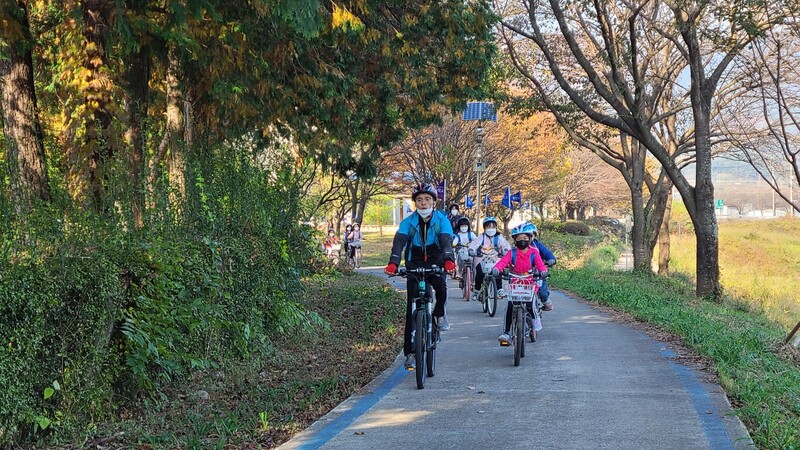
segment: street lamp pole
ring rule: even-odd
[[[476,234],[480,234],[481,208],[482,199],[481,192],[481,175],[484,169],[483,154],[483,134],[482,121],[479,121],[476,130],[476,161],[475,165],[476,179],[476,221],[475,226]]]
[[[487,120],[497,122],[497,116],[492,103],[486,102],[468,102],[467,107],[462,116],[462,120],[477,120],[478,124],[476,130],[476,159],[474,169],[476,173],[476,202],[477,202],[475,231],[480,234],[481,206],[482,199],[481,196],[481,175],[485,168],[485,163],[483,159],[483,138],[484,130],[482,126],[482,121]]]

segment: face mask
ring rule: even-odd
[[[528,240],[521,240],[515,242],[515,246],[519,249],[522,250],[527,249],[530,243],[530,241]]]
[[[352,230],[354,231],[359,231],[359,228],[357,227]]]
[[[451,214],[454,215],[458,214],[458,209],[451,209]]]
[[[462,226],[461,225],[460,230],[462,233],[466,233],[467,232],[469,227],[467,226]]]
[[[496,234],[497,230],[493,228],[491,228],[485,230],[485,234],[490,237],[492,237]]]
[[[330,234],[329,232],[329,236],[333,237],[335,234],[336,233],[331,232]]]
[[[432,206],[431,208],[422,209],[418,209],[416,210],[422,218],[426,218],[430,216],[432,214],[433,210]]]

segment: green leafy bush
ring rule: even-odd
[[[96,421],[109,416],[123,399],[158,393],[165,382],[186,379],[194,371],[214,367],[224,360],[246,360],[265,350],[270,335],[324,324],[320,317],[304,309],[300,279],[314,250],[311,231],[299,224],[298,198],[300,193],[290,171],[267,172],[242,159],[209,159],[209,167],[195,167],[195,180],[190,187],[182,221],[175,222],[176,213],[164,210],[151,216],[143,229],[132,230],[65,207],[38,210],[24,225],[13,221],[7,209],[0,219],[4,225],[0,238],[0,344],[0,447],[40,441],[50,446],[91,434]]]

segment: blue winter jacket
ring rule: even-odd
[[[539,251],[541,257],[544,262],[551,260],[556,260],[555,255],[542,243],[536,239],[534,239],[534,242]]]
[[[389,262],[399,265],[402,251],[405,251],[406,266],[410,268],[423,266],[428,267],[435,265],[443,267],[445,260],[455,261],[452,246],[453,231],[447,215],[442,211],[434,210],[428,224],[428,230],[425,242],[423,244],[420,226],[421,217],[415,212],[401,222],[393,241],[392,251]]]

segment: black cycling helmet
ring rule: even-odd
[[[467,217],[463,216],[462,215],[456,222],[456,226],[459,227],[462,225],[472,226],[470,221]]]
[[[448,211],[453,209],[454,208],[458,209],[460,212],[460,208],[459,204],[451,204],[448,209]]]
[[[435,187],[428,183],[422,183],[415,187],[412,193],[412,201],[415,201],[417,196],[421,194],[428,194],[432,196],[434,201],[438,199],[438,193]]]

